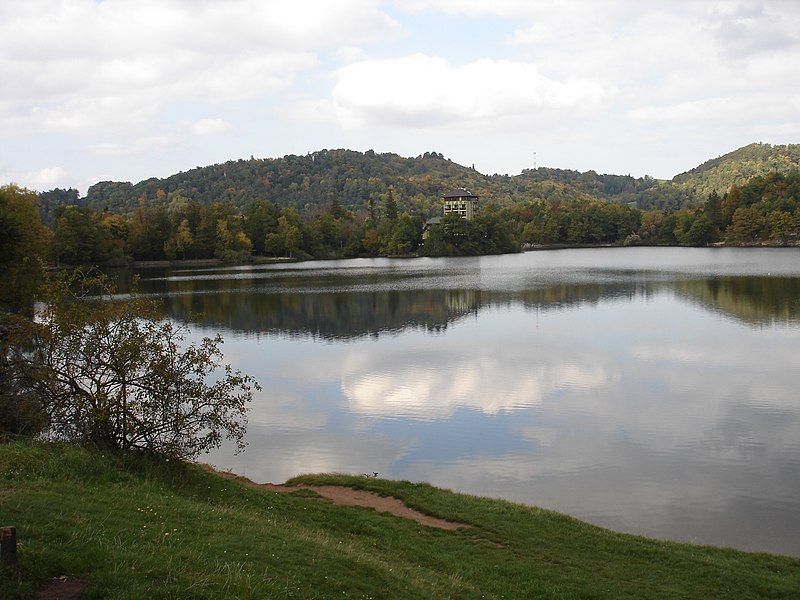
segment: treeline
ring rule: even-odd
[[[24,288],[30,272],[38,268],[35,257],[59,266],[78,265],[126,266],[133,260],[218,259],[226,263],[246,262],[253,256],[286,256],[300,259],[421,254],[430,256],[487,254],[519,251],[525,245],[571,244],[666,245],[702,246],[718,242],[741,245],[758,244],[797,244],[800,227],[800,173],[785,175],[774,173],[754,179],[721,195],[712,192],[702,207],[669,211],[647,210],[596,200],[559,200],[525,199],[506,205],[484,200],[479,215],[469,222],[450,215],[429,228],[425,240],[421,239],[425,213],[400,209],[408,203],[393,188],[367,199],[366,207],[356,210],[343,207],[335,195],[326,206],[303,210],[278,206],[266,199],[256,199],[241,210],[228,200],[205,203],[157,189],[153,202],[143,198],[132,212],[125,214],[96,210],[73,195],[74,205],[51,201],[55,191],[39,195],[10,185],[0,189],[0,225],[5,233],[0,244],[9,278]]]
[[[750,178],[776,172],[786,174],[800,167],[800,145],[779,146],[752,144],[707,162],[668,181],[646,177],[637,177],[542,167],[525,170],[517,176],[483,174],[472,168],[458,164],[436,152],[428,152],[416,157],[407,158],[391,153],[360,152],[342,149],[322,150],[304,155],[289,155],[278,158],[238,160],[196,168],[164,178],[152,178],[135,183],[106,181],[92,186],[80,202],[96,210],[130,214],[143,200],[154,204],[160,191],[170,198],[177,195],[202,203],[229,202],[241,213],[254,201],[267,198],[280,207],[293,207],[302,213],[329,204],[335,197],[347,210],[358,211],[367,207],[370,200],[393,189],[401,200],[400,210],[429,217],[438,213],[441,194],[448,189],[463,186],[501,206],[507,206],[530,199],[560,202],[596,199],[651,210],[673,211],[701,205],[712,191],[722,194],[733,185],[743,186]],[[58,190],[47,199],[50,205],[46,212],[51,216],[56,203],[75,203],[74,190]]]
[[[722,241],[731,245],[796,244],[800,241],[800,173],[796,171],[787,175],[776,173],[753,178],[743,186],[732,186],[728,192],[722,195],[712,191],[701,208],[691,210],[687,209],[670,213],[649,212],[644,214],[641,235],[644,241],[656,241],[662,244],[674,244],[700,246]]]
[[[289,155],[280,158],[239,160],[197,168],[161,179],[153,178],[133,184],[126,182],[100,182],[90,187],[86,196],[78,202],[97,210],[128,214],[143,202],[157,204],[162,193],[170,200],[177,195],[204,204],[215,202],[231,203],[241,213],[254,201],[267,197],[280,208],[289,207],[305,212],[321,208],[336,200],[345,208],[354,212],[368,208],[371,201],[392,189],[400,201],[400,210],[429,217],[439,213],[442,193],[455,187],[466,187],[482,197],[492,198],[499,205],[508,205],[529,198],[557,201],[589,199],[589,195],[569,183],[555,180],[484,174],[456,163],[435,152],[428,152],[408,159],[391,153],[359,152],[341,149],[317,151],[303,156]],[[61,201],[72,203],[69,190],[59,190]],[[50,203],[59,201],[55,195],[50,195]]]
[[[634,241],[642,223],[642,212],[634,208],[598,201],[554,201],[528,200],[506,206],[487,201],[477,216],[470,222],[451,215],[430,227],[423,241],[423,215],[400,211],[398,195],[392,190],[370,199],[366,208],[356,211],[345,208],[334,199],[327,207],[303,211],[290,207],[280,208],[266,200],[255,200],[240,213],[231,202],[213,202],[207,205],[174,194],[171,200],[165,192],[157,193],[155,203],[143,201],[129,217],[107,211],[99,212],[85,205],[63,206],[57,209],[53,218],[51,257],[56,265],[94,265],[123,266],[134,260],[218,259],[226,263],[245,263],[255,256],[310,258],[344,258],[395,255],[455,256],[519,252],[525,243],[619,244]]]
[[[788,174],[800,169],[800,144],[774,145],[763,143],[753,143],[706,162],[686,172],[676,175],[671,181],[674,186],[704,199],[713,192],[723,193],[733,186],[741,187],[755,177],[764,177],[774,172]]]
[[[477,190],[485,177],[473,170],[455,163],[433,151],[411,159],[390,153],[360,152],[342,149],[318,151],[304,155],[289,155],[277,158],[238,160],[196,168],[161,179],[153,178],[136,183],[105,181],[89,187],[85,203],[96,210],[123,213],[131,212],[143,201],[155,203],[160,193],[166,193],[171,198],[177,195],[205,204],[216,202],[230,203],[241,212],[254,201],[268,198],[280,207],[292,207],[300,211],[319,208],[337,199],[349,210],[365,209],[370,200],[393,189],[417,210],[426,210],[445,188],[471,184]]]
[[[671,182],[659,180],[649,176],[635,178],[629,175],[598,174],[594,171],[581,172],[574,170],[540,167],[541,168],[523,170],[520,179],[537,182],[558,182],[589,197],[619,204],[632,205],[642,209],[676,210],[682,207],[697,204],[695,196],[688,190],[674,186]]]
[[[157,193],[155,202],[142,201],[129,217],[107,211],[99,212],[87,206],[62,206],[56,210],[53,222],[52,260],[58,265],[94,264],[123,266],[133,260],[218,259],[226,263],[246,263],[253,255],[291,257],[302,259],[371,256],[382,254],[408,254],[416,251],[421,234],[422,220],[398,210],[395,194],[391,191],[370,203],[367,209],[355,212],[343,208],[334,200],[328,207],[302,213],[291,207],[280,208],[265,199],[255,200],[241,212],[230,202],[218,201],[205,204],[177,195],[169,199],[164,191]]]

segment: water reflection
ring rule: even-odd
[[[679,280],[674,283],[676,291],[683,296],[711,309],[753,325],[765,325],[799,323],[800,319],[800,278],[739,276],[735,277],[707,278],[699,280]]]
[[[274,286],[253,286],[249,280],[184,280],[169,282],[144,281],[143,291],[162,296],[165,314],[182,321],[238,332],[255,333],[277,333],[290,336],[309,336],[327,339],[349,339],[413,329],[435,332],[444,330],[451,323],[490,307],[519,305],[528,310],[544,311],[619,299],[634,300],[671,292],[714,311],[752,325],[792,324],[800,322],[800,279],[764,277],[714,277],[702,279],[678,279],[671,281],[656,281],[550,284],[523,291],[468,289],[368,289],[352,292],[350,286],[317,288],[311,280],[308,285],[287,292],[281,280]]]
[[[210,460],[260,480],[280,481],[303,471],[373,472],[546,506],[616,529],[658,536],[800,555],[800,403],[796,392],[800,377],[800,277],[794,273],[800,253],[771,254],[759,261],[746,254],[678,254],[666,250],[653,262],[670,268],[643,271],[641,256],[621,265],[617,254],[595,254],[593,261],[604,266],[589,270],[585,253],[570,262],[562,253],[548,266],[542,255],[465,261],[393,262],[368,269],[363,262],[333,264],[329,274],[321,266],[251,275],[245,270],[206,272],[202,281],[168,273],[142,286],[163,296],[168,315],[191,324],[197,335],[226,331],[225,354],[236,366],[257,376],[265,389],[254,402],[248,434],[251,449],[237,457],[224,448]],[[698,272],[698,256],[715,260],[705,274]]]

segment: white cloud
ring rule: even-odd
[[[759,123],[762,128],[776,122],[795,122],[795,129],[797,129],[796,117],[800,111],[800,94],[778,98],[768,94],[755,94],[748,96],[711,98],[665,105],[654,105],[637,108],[630,113],[632,118],[645,122],[674,124],[681,123],[701,124],[707,127],[720,124],[726,127],[735,122]]]
[[[0,3],[0,158],[12,172],[30,172],[44,165],[61,164],[80,182],[99,169],[123,180],[165,175],[190,165],[257,153],[279,155],[344,145],[360,149],[373,148],[413,155],[432,148],[487,172],[513,172],[531,165],[531,149],[538,150],[540,164],[667,177],[752,140],[792,144],[800,133],[797,75],[800,70],[800,3],[771,0],[677,0],[657,4],[627,0],[403,0],[194,1],[186,0],[32,0]],[[205,117],[243,125],[222,150],[212,137],[192,132],[192,122]],[[62,156],[65,145],[86,149],[89,156],[77,152]],[[98,160],[96,156],[137,156],[136,160]],[[442,26],[432,39],[429,16]]]
[[[346,64],[368,59],[366,52],[362,48],[353,46],[344,46],[337,49],[335,53],[336,60]]]
[[[198,135],[213,135],[225,133],[231,131],[233,127],[232,124],[222,119],[202,119],[193,123],[190,128],[192,132]]]
[[[652,4],[623,0],[539,2],[516,0],[414,0],[397,4],[405,10],[439,12],[473,18],[492,18],[520,23],[506,41],[529,55],[544,76],[561,81],[565,79],[600,81],[619,92],[604,119],[633,120],[636,128],[644,121],[657,121],[663,124],[697,122],[707,118],[737,128],[748,126],[748,136],[756,124],[765,124],[762,130],[797,130],[786,123],[797,123],[796,99],[798,94],[796,78],[800,63],[800,4],[793,2],[767,1],[699,0]]]
[[[461,121],[490,120],[521,116],[536,119],[541,111],[552,109],[567,109],[580,111],[598,106],[608,95],[608,90],[598,83],[587,79],[572,79],[556,80],[542,75],[535,64],[500,60],[482,59],[462,65],[453,65],[442,57],[415,54],[397,59],[367,60],[349,65],[338,70],[332,94],[335,106],[344,124],[383,123],[419,127],[431,126]]]
[[[89,145],[88,149],[92,154],[104,156],[124,156],[139,155],[147,153],[156,153],[186,145],[191,136],[210,136],[223,134],[233,130],[233,125],[224,119],[216,118],[207,118],[198,120],[192,123],[181,123],[152,134],[140,136],[114,136],[116,141],[107,141]]]
[[[180,145],[182,141],[182,136],[176,132],[171,132],[129,139],[117,142],[105,142],[92,145],[88,148],[93,154],[107,156],[121,156],[157,152]]]
[[[63,168],[59,166],[53,166],[40,169],[35,171],[20,173],[7,172],[0,175],[0,181],[7,183],[12,182],[30,189],[39,191],[51,189],[55,187],[67,187],[70,178],[68,172]]]
[[[99,133],[136,132],[153,123],[165,105],[187,101],[218,102],[246,99],[288,88],[299,73],[317,65],[315,50],[397,35],[401,26],[381,11],[377,1],[339,0],[335,2],[308,0],[292,2],[249,0],[214,2],[135,0],[67,0],[57,3],[33,0],[23,3],[4,3],[0,8],[0,78],[3,82],[3,101],[0,105],[0,134],[16,136],[39,132]]]
[[[737,59],[761,53],[788,49],[800,43],[800,35],[793,26],[791,10],[788,15],[784,12],[768,12],[762,3],[745,3],[741,4],[724,4],[714,7],[710,14],[708,27],[715,35],[727,54]]]
[[[516,30],[508,40],[511,44],[535,44],[550,41],[554,38],[554,32],[546,26],[540,23],[536,23],[529,27]]]

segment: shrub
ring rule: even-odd
[[[135,294],[119,299],[107,279],[74,277],[57,281],[49,286],[44,305],[34,321],[18,318],[4,357],[16,392],[36,401],[46,416],[45,434],[52,438],[123,449],[137,448],[180,458],[190,458],[220,445],[223,438],[230,438],[243,448],[247,407],[258,384],[251,377],[222,364],[221,337],[205,338],[198,343],[185,344],[187,330],[159,317],[154,303]]]

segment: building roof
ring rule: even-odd
[[[427,220],[424,225],[425,227],[429,227],[431,225],[440,224],[443,217],[439,216]]]
[[[464,188],[456,188],[452,190],[445,193],[444,196],[445,199],[450,198],[478,198],[477,195]]]

